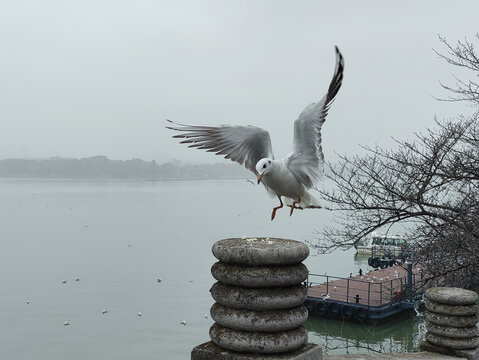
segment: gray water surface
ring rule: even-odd
[[[326,210],[297,211],[289,218],[289,209],[280,209],[274,221],[270,221],[271,211],[278,200],[269,198],[262,186],[255,186],[244,180],[171,181],[139,181],[40,179],[0,179],[0,359],[33,360],[50,359],[188,359],[194,346],[209,340],[208,330],[212,323],[208,313],[213,301],[208,290],[214,282],[209,269],[216,260],[210,252],[214,241],[230,237],[272,236],[301,240],[313,238],[313,234],[332,219]],[[342,276],[366,267],[362,261],[354,261],[354,250],[329,255],[311,256],[305,261],[311,272]],[[310,326],[311,340],[321,342],[313,322]],[[63,326],[68,319],[71,325]]]

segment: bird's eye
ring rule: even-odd
[[[266,168],[266,164],[265,165],[264,163],[263,168]]]
[[[268,163],[271,164],[271,160],[269,160]]]

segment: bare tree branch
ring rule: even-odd
[[[443,54],[435,50],[434,51],[439,57],[452,65],[466,69],[472,72],[469,78],[473,78],[479,76],[479,57],[476,52],[473,44],[466,39],[463,41],[458,41],[456,46],[451,45],[444,37],[439,36],[440,41],[446,49],[446,54]],[[455,76],[455,85],[451,86],[440,83],[443,88],[453,95],[446,98],[435,98],[440,101],[464,101],[473,106],[477,106],[479,103],[479,82],[476,80],[463,80]],[[474,36],[479,41],[479,32]]]
[[[439,121],[435,118],[435,126],[416,135],[413,141],[396,141],[396,149],[386,150],[379,147],[372,148],[365,146],[366,154],[359,156],[339,156],[339,162],[333,165],[329,162],[327,176],[335,186],[320,190],[322,197],[329,203],[334,215],[335,225],[315,233],[317,241],[311,245],[321,252],[330,252],[336,249],[346,249],[356,244],[364,237],[379,229],[401,227],[416,243],[418,258],[429,275],[459,286],[470,287],[479,285],[479,165],[479,109],[471,115]],[[450,64],[472,71],[475,77],[479,72],[479,58],[471,42],[459,40],[454,47],[441,36],[440,40],[446,49],[446,55],[435,52]],[[475,80],[465,81],[456,78],[456,88],[442,86],[452,93],[451,101],[464,101],[479,108],[479,85]]]

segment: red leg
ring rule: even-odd
[[[295,207],[295,205],[301,203],[301,199],[299,195],[298,198],[298,200],[297,201],[293,201],[292,205],[291,206],[290,216],[291,216]]]
[[[275,218],[276,210],[279,209],[283,207],[283,203],[282,202],[281,197],[278,197],[280,201],[280,205],[277,207],[273,208],[273,211],[271,217],[271,221]]]

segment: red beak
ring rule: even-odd
[[[258,176],[257,180],[258,184],[260,183],[264,175],[264,173],[263,173],[259,175]]]

